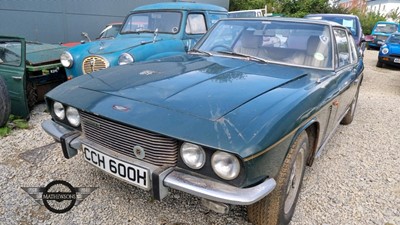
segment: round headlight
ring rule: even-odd
[[[202,168],[205,163],[206,158],[205,151],[199,146],[194,144],[188,143],[184,143],[181,147],[180,151],[181,157],[184,163],[189,167],[193,169],[198,169]]]
[[[68,68],[72,67],[73,63],[73,59],[72,55],[68,52],[63,52],[60,57],[60,60],[62,64],[64,67]]]
[[[77,109],[72,107],[67,107],[66,114],[67,119],[70,124],[75,127],[78,127],[80,124],[80,117],[79,113]]]
[[[226,180],[232,180],[236,178],[239,175],[240,171],[240,163],[238,159],[234,155],[224,152],[218,151],[213,154],[213,155],[211,159],[211,164],[214,171],[218,176]]]
[[[124,54],[121,54],[118,60],[118,65],[124,65],[134,62],[134,60],[133,56],[127,53],[122,53]]]
[[[53,107],[53,111],[57,118],[61,120],[64,120],[65,116],[65,110],[63,105],[59,102],[54,102]]]
[[[384,54],[388,54],[389,53],[389,49],[387,48],[382,48],[381,52]]]

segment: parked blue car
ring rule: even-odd
[[[43,129],[61,143],[64,156],[69,159],[80,153],[81,158],[95,167],[134,186],[151,192],[156,200],[160,200],[167,196],[169,188],[185,192],[202,198],[202,205],[221,213],[228,213],[230,205],[247,205],[249,220],[256,225],[288,224],[293,216],[306,165],[311,165],[315,156],[321,152],[339,124],[350,124],[354,118],[360,85],[363,77],[363,59],[358,54],[355,42],[347,28],[338,24],[322,20],[311,20],[287,18],[262,18],[240,19],[222,19],[186,54],[110,68],[73,79],[61,85],[47,94],[46,103],[52,119],[42,122]]]
[[[386,64],[392,65],[393,66],[400,67],[400,32],[396,32],[396,33],[391,34],[387,40],[386,40],[385,44],[381,46],[378,57],[377,67],[382,67]]]
[[[84,74],[114,66],[123,65],[134,62],[155,59],[177,54],[183,54],[193,47],[196,42],[201,38],[212,25],[220,19],[227,17],[227,9],[215,5],[183,2],[173,2],[171,3],[161,3],[142,6],[135,9],[127,16],[123,25],[119,33],[114,39],[93,41],[82,45],[78,45],[61,55],[61,61],[66,69],[68,79]]]
[[[380,48],[390,36],[391,34],[399,31],[400,33],[400,28],[399,23],[386,21],[380,21],[375,24],[371,34],[374,40],[368,43],[368,48]]]
[[[359,16],[347,14],[310,14],[305,16],[305,18],[312,19],[319,19],[326,20],[338,23],[346,27],[350,30],[353,37],[355,41],[361,55],[363,56],[366,47],[365,36],[362,29],[361,23],[358,17]]]

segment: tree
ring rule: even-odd
[[[395,22],[400,22],[400,9],[398,6],[396,9],[392,9],[387,15],[387,18],[389,18],[393,20]]]

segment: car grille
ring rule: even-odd
[[[387,41],[385,40],[389,37],[382,35],[377,35],[377,39],[384,41]]]
[[[157,166],[175,166],[177,161],[178,149],[178,141],[174,139],[165,136],[150,132],[113,122],[85,112],[80,113],[82,120],[82,129],[83,133],[87,139],[113,151],[123,154],[130,157],[137,158],[133,152],[134,146],[139,146],[143,148],[145,152],[145,157],[141,160]]]
[[[83,62],[82,67],[83,74],[91,73],[92,72],[107,68],[109,67],[109,62],[105,59],[99,56],[88,56],[90,57],[86,57]]]

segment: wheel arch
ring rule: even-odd
[[[317,151],[317,145],[320,135],[319,136],[320,130],[320,125],[316,118],[313,118],[308,122],[298,129],[295,133],[292,139],[290,146],[292,146],[294,142],[299,136],[302,132],[306,131],[309,141],[309,154],[307,157],[307,166],[312,166],[313,162],[314,162],[315,154]]]

